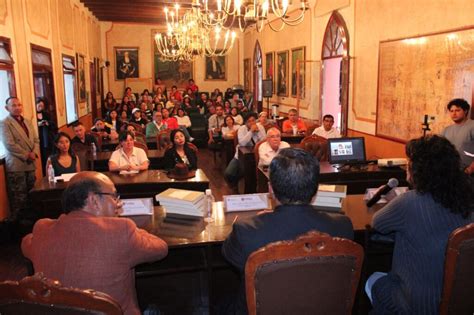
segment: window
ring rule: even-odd
[[[8,114],[5,108],[5,103],[6,99],[12,96],[16,96],[15,89],[15,85],[13,67],[14,62],[10,54],[10,42],[8,39],[0,37],[0,120],[3,120]],[[0,158],[4,157],[5,153],[5,149],[3,144],[0,140]]]
[[[63,56],[63,62],[64,84],[65,93],[66,111],[66,121],[68,125],[78,120],[77,102],[76,101],[75,91],[76,83],[75,84],[76,76],[76,70],[73,57]]]

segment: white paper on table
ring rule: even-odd
[[[227,212],[240,211],[263,210],[269,208],[269,202],[268,193],[260,193],[258,194],[230,195],[224,196],[224,202],[225,208]]]
[[[55,177],[56,181],[61,181],[66,182],[70,181],[70,180],[73,176],[77,174],[78,173],[67,173],[65,174],[60,175],[62,176],[57,176]]]
[[[152,215],[153,213],[153,198],[138,198],[134,199],[124,199],[122,200],[123,204],[123,210],[120,216],[146,215]]]
[[[136,174],[140,172],[138,170],[134,170],[126,171],[128,170],[123,170],[118,173],[121,175]]]
[[[187,196],[194,193],[194,191],[176,190],[169,194],[169,197],[177,199],[186,199]]]
[[[474,157],[474,154],[466,151],[464,151],[464,153],[465,155],[470,157]]]

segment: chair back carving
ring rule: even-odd
[[[196,153],[198,152],[198,148],[193,143],[189,142],[187,142],[188,147]]]
[[[304,138],[303,139],[300,143],[300,147],[304,150],[310,153],[314,156],[320,161],[327,161],[328,159],[328,148],[327,139],[320,137],[316,135],[311,135]]]
[[[170,138],[170,135],[171,131],[169,130],[162,130],[164,131],[160,131],[157,135],[157,148],[162,150],[166,150],[173,146]]]
[[[141,125],[134,122],[129,122],[128,125],[130,125],[134,126],[135,130],[143,134],[144,131]]]
[[[259,162],[259,148],[262,143],[266,142],[266,138],[265,140],[262,140],[256,143],[254,147],[254,152],[256,165],[258,168]],[[259,171],[257,170],[256,170],[257,172]]]
[[[452,232],[448,240],[445,263],[443,291],[441,299],[440,310],[440,315],[455,314],[472,314],[474,310],[474,299],[471,297],[474,290],[474,269],[473,265],[474,257],[474,222],[469,225],[459,228]]]
[[[363,250],[360,245],[347,239],[332,237],[327,234],[314,231],[311,231],[292,241],[284,241],[272,243],[256,251],[249,256],[245,268],[245,279],[247,303],[249,314],[351,314],[355,296],[360,276],[363,259]]]
[[[73,143],[72,145],[71,143],[71,148],[74,154],[76,154],[79,160],[81,171],[89,170],[89,165],[88,156],[90,152],[91,148],[88,146],[82,143]]]
[[[139,141],[135,140],[134,143],[134,145],[135,147],[143,149],[148,156],[148,149],[147,145]],[[118,144],[115,149],[116,150],[120,150],[118,149],[122,148],[122,146],[121,144]]]
[[[99,314],[116,315],[123,314],[120,305],[107,294],[91,290],[85,290],[72,288],[62,287],[59,282],[45,278],[42,273],[38,273],[33,276],[25,278],[18,282],[14,281],[7,281],[0,283],[0,314]]]

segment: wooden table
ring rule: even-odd
[[[209,188],[209,180],[204,172],[200,169],[197,169],[195,177],[183,180],[170,179],[163,170],[151,170],[143,171],[137,174],[121,175],[117,172],[104,172],[112,181],[115,184],[117,191],[123,199],[132,198],[154,198],[155,195],[169,188],[190,189],[188,190],[204,191]],[[33,207],[39,218],[57,218],[61,213],[61,194],[69,183],[65,182],[49,183],[45,176],[41,181],[37,182],[34,187],[30,192],[33,203]]]
[[[346,185],[348,186],[347,194],[364,194],[367,188],[375,188],[387,183],[390,178],[397,178],[399,182],[399,186],[408,186],[408,182],[406,180],[406,169],[398,167],[394,168],[380,168],[376,165],[366,165],[360,168],[355,167],[339,169],[335,167],[327,162],[320,162],[320,183]],[[261,167],[257,168],[257,177],[256,181],[245,182],[246,191],[251,191],[255,189],[259,192],[268,192],[268,170]],[[250,170],[252,166],[251,162],[247,162]],[[253,183],[257,182],[257,188]],[[246,158],[249,160],[250,156]],[[247,183],[249,187],[247,190]]]
[[[282,133],[281,136],[281,140],[286,142],[290,144],[298,144],[304,139],[305,135],[303,134],[299,134],[295,135],[288,133]]]
[[[119,143],[118,139],[110,140],[112,139],[105,139],[102,141],[101,150],[104,151],[114,151],[119,144]],[[157,138],[155,137],[147,137],[146,139],[146,143],[149,150],[156,150],[157,148]]]
[[[89,164],[89,169],[100,172],[104,172],[108,171],[108,162],[113,152],[111,151],[102,151],[97,153],[94,158],[92,154],[88,154],[87,156]],[[149,169],[163,169],[163,159],[165,150],[148,150],[147,156],[150,161],[150,165]]]

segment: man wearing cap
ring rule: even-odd
[[[134,108],[132,111],[132,116],[130,120],[130,122],[132,122],[141,126],[142,127],[142,131],[146,126],[147,122],[146,120],[142,118],[142,113],[140,109],[138,108]]]

